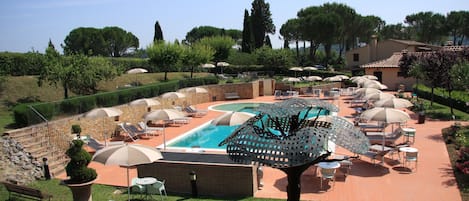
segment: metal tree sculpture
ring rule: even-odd
[[[255,163],[268,166],[279,169],[286,173],[288,178],[288,184],[287,188],[288,200],[299,200],[301,189],[300,182],[301,174],[310,166],[323,161],[330,161],[334,159],[326,159],[332,153],[326,148],[329,140],[355,153],[364,153],[368,150],[369,142],[365,135],[359,130],[354,128],[353,124],[341,117],[333,116],[331,122],[318,120],[319,115],[323,112],[337,112],[338,108],[336,106],[326,102],[315,99],[307,99],[293,98],[282,102],[270,104],[264,104],[257,109],[260,113],[247,121],[238,128],[220,144],[220,146],[226,144],[229,157],[234,161],[238,163],[248,164]],[[318,111],[315,118],[311,118],[307,116],[315,107]]]

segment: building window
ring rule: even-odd
[[[400,71],[398,71],[397,74],[398,77],[404,77],[404,72]]]
[[[359,60],[359,54],[358,53],[354,53],[353,56],[353,60],[354,62],[358,62]]]

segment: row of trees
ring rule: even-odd
[[[452,101],[451,92],[454,90],[469,90],[469,48],[466,48],[460,51],[446,50],[441,50],[433,52],[409,53],[405,53],[400,61],[400,70],[405,77],[413,76],[417,81],[422,80],[430,85],[432,97],[431,98],[431,104],[433,104],[433,100],[434,88],[439,87],[445,88],[448,92],[449,100]],[[453,103],[450,101],[451,114],[453,114]]]
[[[346,5],[337,3],[327,3],[320,6],[314,6],[302,9],[297,14],[297,18],[290,19],[280,27],[280,33],[285,41],[284,48],[289,48],[289,44],[293,42],[296,44],[296,48],[297,56],[299,56],[299,41],[306,41],[310,43],[309,56],[311,60],[315,59],[316,52],[320,45],[324,46],[327,59],[331,57],[331,48],[333,44],[339,44],[339,57],[344,51],[356,46],[356,37],[366,41],[383,26],[384,22],[378,16],[363,16],[359,14],[352,8]]]
[[[382,28],[379,33],[382,39],[387,39],[391,38],[398,39],[409,39],[421,42],[438,45],[442,44],[448,40],[448,35],[455,45],[461,45],[468,36],[469,38],[469,11],[452,11],[446,15],[446,16],[438,13],[428,12],[421,12],[409,15],[406,16],[404,21],[407,25],[407,26],[401,23],[387,25]]]
[[[130,32],[128,32],[118,27],[105,27],[101,29],[86,27],[81,27],[73,30],[66,36],[63,47],[65,55],[80,54],[91,56],[119,57],[126,54],[130,49],[137,49],[139,46],[139,41],[137,37]]]

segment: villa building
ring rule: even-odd
[[[388,86],[388,90],[397,90],[400,85],[404,85],[406,90],[411,90],[412,85],[415,83],[415,79],[403,77],[399,67],[399,61],[402,56],[402,50],[410,53],[415,52],[433,51],[442,47],[438,46],[435,46],[415,41],[391,39],[382,41],[378,41],[376,36],[373,36],[371,41],[368,45],[350,50],[346,52],[347,67],[353,69],[362,68],[367,75],[375,75],[381,83]]]

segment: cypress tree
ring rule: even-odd
[[[153,41],[156,42],[156,41],[160,41],[164,40],[163,38],[163,34],[160,26],[158,21],[156,21],[154,27],[155,30],[154,37]]]
[[[252,27],[250,18],[249,13],[247,9],[246,8],[244,14],[243,27],[242,38],[241,51],[247,53],[251,53],[253,49],[254,45],[252,31]]]

